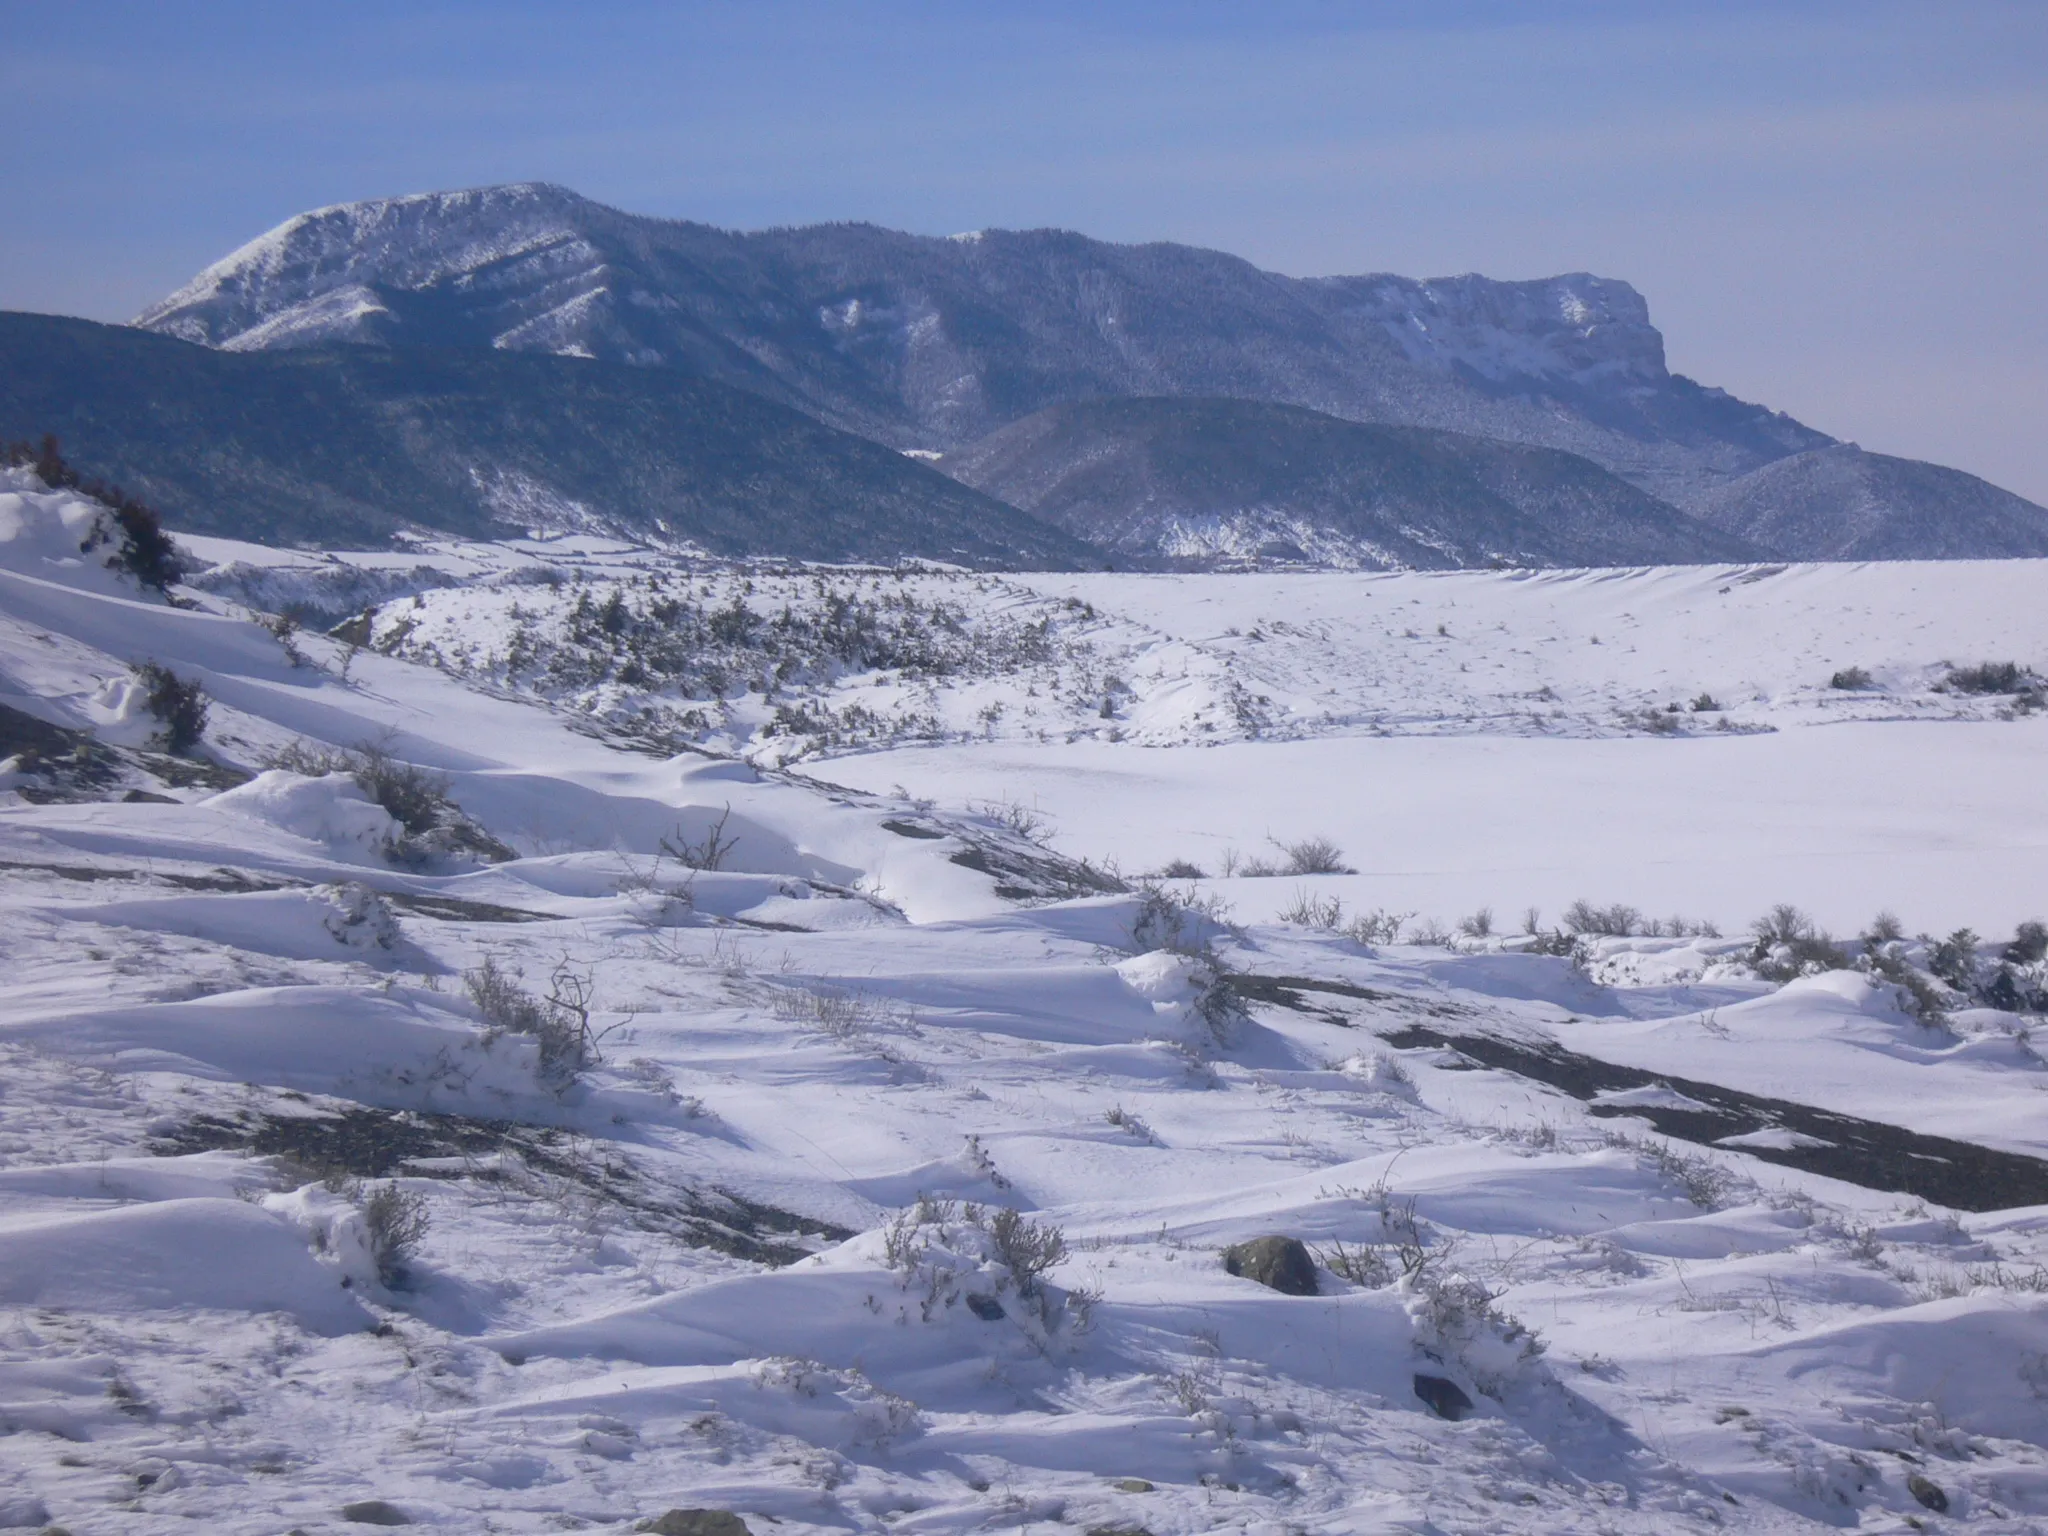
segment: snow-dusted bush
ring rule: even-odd
[[[1836,671],[1830,679],[1829,685],[1831,689],[1845,691],[1860,691],[1870,688],[1872,684],[1871,674],[1862,667],[1853,665]]]
[[[1129,929],[1132,948],[1141,953],[1165,951],[1213,958],[1211,941],[1217,929],[1225,926],[1230,907],[1218,896],[1202,894],[1191,885],[1173,886],[1160,880],[1142,879],[1138,885],[1139,905]]]
[[[210,711],[206,694],[196,680],[182,678],[165,666],[152,661],[138,664],[132,670],[145,691],[145,706],[162,725],[157,740],[164,750],[179,755],[189,752],[202,738]]]
[[[522,989],[515,978],[487,957],[482,965],[464,974],[467,996],[494,1034],[507,1033],[533,1039],[539,1047],[539,1074],[542,1081],[559,1088],[568,1086],[582,1070],[598,1063],[601,1034],[591,1023],[592,977],[575,971],[564,960],[551,974],[549,995],[542,999]]]
[[[1942,685],[1955,692],[1989,695],[2016,694],[2026,689],[2036,681],[2031,672],[2012,661],[1986,662],[1974,666],[1951,668]]]
[[[1851,968],[1851,958],[1828,934],[1817,928],[1810,917],[1791,904],[1778,904],[1752,924],[1753,942],[1748,962],[1757,975],[1768,981],[1787,982],[1801,976]]]
[[[0,449],[0,465],[30,468],[49,490],[74,489],[105,507],[114,527],[110,530],[100,523],[82,547],[85,552],[113,540],[113,566],[137,580],[140,585],[164,593],[183,573],[184,563],[173,541],[162,529],[159,513],[114,486],[82,478],[62,457],[57,438],[46,434],[37,446],[20,441]]]
[[[384,809],[403,830],[403,837],[388,850],[395,861],[412,861],[440,854],[470,853],[494,860],[508,860],[516,855],[467,816],[450,794],[451,782],[446,776],[396,757],[384,743],[372,741],[347,749],[317,745],[301,740],[269,754],[266,765],[311,778],[337,773],[349,774],[368,798]]]
[[[380,1279],[386,1286],[397,1286],[405,1279],[408,1263],[431,1225],[424,1195],[402,1189],[394,1182],[387,1182],[369,1191],[362,1202],[361,1209],[372,1257]]]
[[[915,1205],[902,1212],[883,1232],[883,1256],[905,1290],[919,1292],[918,1309],[923,1321],[934,1321],[946,1310],[962,1303],[988,1321],[1007,1315],[1043,1347],[1056,1333],[1084,1331],[1092,1298],[1084,1292],[1061,1292],[1046,1279],[1069,1253],[1061,1228],[1035,1221],[1008,1207],[991,1208],[921,1195]]]

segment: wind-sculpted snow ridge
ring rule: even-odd
[[[1068,1528],[1091,1533],[1808,1530],[1954,1525],[2017,1535],[2048,1520],[2048,1148],[2027,1018],[1956,987],[2039,964],[1875,938],[1864,968],[1820,971],[1820,939],[1786,919],[1768,944],[1690,936],[1369,941],[1298,922],[1238,925],[1198,888],[1127,882],[1046,848],[1026,806],[974,811],[827,785],[703,750],[663,750],[443,649],[443,665],[273,624],[198,586],[173,606],[72,551],[69,500],[16,481],[0,494],[0,703],[47,728],[0,763],[0,1444],[0,1525],[69,1529],[665,1530],[814,1532]],[[457,595],[498,645],[499,602],[645,606],[667,596],[708,627],[735,597],[809,656],[838,642],[971,644],[1052,618],[1046,643],[1102,645],[1146,621],[1053,589],[841,572],[658,568],[612,545],[424,550],[401,558],[480,585],[420,590],[422,642]],[[199,688],[208,708],[183,757],[237,787],[159,777],[146,798],[71,773],[80,739],[122,745],[153,719],[126,680],[146,661]],[[451,802],[514,856],[403,851],[394,832],[419,795]],[[1947,1206],[1909,1194],[1892,1161],[1963,1145],[2000,1179]],[[1262,1236],[1301,1242],[1316,1294],[1285,1294],[1226,1268],[1223,1249]],[[317,572],[324,562],[242,548],[251,569]],[[1687,746],[1641,734],[1608,743],[1644,758]],[[1157,822],[1161,802],[1137,792],[1115,813]],[[1925,720],[1925,733],[2031,729]]]

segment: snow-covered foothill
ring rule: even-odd
[[[820,677],[821,698],[906,688],[979,739],[784,762],[757,690],[687,743],[634,716],[640,700],[509,685],[482,662],[525,568],[582,565],[590,590],[651,575],[647,553],[611,546],[397,553],[450,575],[416,587],[441,659],[304,633],[294,660],[220,590],[173,608],[97,578],[37,575],[17,541],[0,545],[0,701],[52,726],[118,734],[140,718],[120,682],[146,653],[207,690],[206,778],[131,800],[122,788],[0,797],[0,1518],[72,1531],[352,1529],[349,1507],[445,1530],[630,1530],[672,1508],[733,1511],[754,1531],[1401,1531],[2037,1529],[2047,1517],[2048,1160],[2035,1017],[1933,976],[2037,975],[1999,950],[2031,895],[2032,801],[2001,801],[2040,729],[1977,698],[1900,689],[1902,721],[1806,725],[1866,708],[1793,687],[1751,706],[1777,733],[1614,733],[1610,630],[1672,689],[1681,664],[1808,679],[1789,632],[1924,682],[1941,653],[1978,659],[2005,572],[1957,567],[1927,636],[1880,655],[1884,623],[1814,615],[1822,577],[1788,570],[1719,590],[1673,572],[1268,584],[905,576],[916,604],[958,605],[962,630],[1076,626],[1047,671]],[[1483,602],[1492,624],[1598,626],[1572,666],[1528,673],[1585,692],[1565,742],[1459,715],[1473,697],[1445,691],[1408,740],[1379,738],[1358,700],[1383,687],[1420,702],[1487,651],[1452,649]],[[414,859],[359,774],[271,767],[277,754],[367,744],[427,776],[514,857]],[[1842,935],[1841,969],[1801,975],[1744,930],[1768,900],[1803,900]],[[1272,735],[1199,752],[1197,719],[1261,649]],[[1316,1294],[1285,1294],[1225,1266],[1224,1249],[1270,1237],[1304,1243]],[[1281,842],[1326,832],[1360,874],[1224,875],[1220,853],[1282,859]],[[1907,760],[1924,773],[1768,861],[1762,848]],[[241,547],[243,590],[276,599],[334,562]],[[1978,943],[1847,937],[1881,905],[1919,926],[1979,924]],[[1630,815],[1660,794],[1698,824],[1691,843],[1630,842]],[[1455,596],[1395,643],[1339,616]],[[714,611],[759,572],[676,570]],[[1577,935],[1559,926],[1574,896],[1686,915],[1593,913]],[[1515,791],[1528,825],[1490,845],[1489,803]],[[1067,721],[1042,745],[1015,722],[1059,696]],[[845,573],[777,577],[798,598]],[[1938,774],[1975,792],[1913,799]],[[1521,934],[1522,893],[1551,915]]]

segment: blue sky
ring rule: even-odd
[[[1875,449],[1952,462],[2048,503],[2048,3],[1585,3],[937,4],[106,4],[0,2],[0,306],[124,319],[233,247],[301,209],[355,198],[517,179],[548,179],[633,210],[743,227],[854,218],[935,234],[989,226],[1061,225],[1113,240],[1172,239],[1225,248],[1280,271],[1617,275],[1645,290],[1676,367]]]

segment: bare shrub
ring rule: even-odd
[[[144,704],[162,726],[156,738],[164,750],[180,756],[188,752],[202,740],[209,712],[208,699],[196,680],[182,678],[165,666],[152,661],[139,664],[132,669],[145,691]]]
[[[1641,930],[1645,920],[1640,910],[1621,902],[1601,908],[1579,898],[1563,914],[1563,925],[1574,934],[1618,937],[1629,936]]]
[[[1431,917],[1415,924],[1407,933],[1407,942],[1412,945],[1430,947],[1449,947],[1453,936],[1440,920]]]
[[[1462,936],[1472,939],[1485,939],[1493,934],[1493,913],[1491,909],[1483,907],[1477,911],[1459,920],[1458,931]]]
[[[1201,867],[1189,860],[1176,858],[1167,862],[1159,872],[1159,877],[1164,880],[1198,880],[1207,878],[1206,873]]]
[[[604,1031],[596,1030],[591,1023],[592,975],[574,971],[565,958],[551,973],[549,996],[540,999],[521,988],[515,977],[500,969],[494,959],[487,957],[481,966],[464,974],[465,988],[470,999],[493,1032],[515,1034],[535,1040],[539,1047],[539,1078],[558,1089],[568,1086],[578,1073],[601,1060],[599,1047]]]
[[[1373,946],[1396,943],[1403,928],[1416,915],[1413,911],[1399,912],[1375,907],[1372,911],[1355,916],[1345,929],[1346,935],[1358,943]]]
[[[979,815],[1033,843],[1042,843],[1051,830],[1050,819],[1034,807],[1027,807],[1020,800],[986,800],[972,807]]]
[[[1279,913],[1281,922],[1327,931],[1336,931],[1341,925],[1343,910],[1341,899],[1333,895],[1325,896],[1303,889],[1297,891],[1292,902]]]
[[[1834,690],[1849,691],[1857,691],[1869,689],[1872,684],[1871,674],[1861,667],[1853,665],[1836,671],[1830,678],[1829,687]]]
[[[2029,965],[2038,964],[2048,957],[2048,925],[2038,920],[2022,921],[2017,927],[2013,941],[2006,947],[2002,958],[2010,964]]]
[[[1026,1296],[1034,1294],[1042,1277],[1064,1260],[1068,1252],[1062,1228],[1030,1221],[1014,1209],[1000,1208],[988,1220],[987,1229],[1001,1259],[1016,1279],[1020,1293]]]
[[[1678,1185],[1691,1203],[1703,1209],[1717,1209],[1738,1181],[1723,1167],[1706,1156],[1681,1152],[1665,1143],[1616,1135],[1607,1137],[1608,1144],[1628,1148],[1643,1157],[1666,1179]]]
[[[1723,706],[1711,693],[1703,692],[1692,701],[1691,710],[1696,713],[1717,713],[1723,711]]]
[[[405,1281],[408,1263],[431,1225],[424,1195],[402,1189],[394,1182],[387,1182],[369,1191],[361,1206],[372,1257],[382,1283],[394,1287]]]
[[[1347,1248],[1340,1240],[1334,1240],[1327,1248],[1311,1247],[1311,1252],[1318,1264],[1348,1282],[1370,1289],[1377,1289],[1392,1283],[1395,1273],[1384,1252],[1376,1245],[1364,1244]]]
[[[1274,840],[1274,844],[1285,856],[1286,862],[1282,872],[1291,875],[1356,874],[1356,870],[1343,862],[1342,851],[1330,838],[1318,835],[1287,843]]]
[[[730,815],[729,802],[700,840],[692,841],[684,838],[679,827],[673,837],[662,837],[659,842],[660,852],[694,871],[716,872],[722,868],[738,839],[724,837],[724,830]]]

